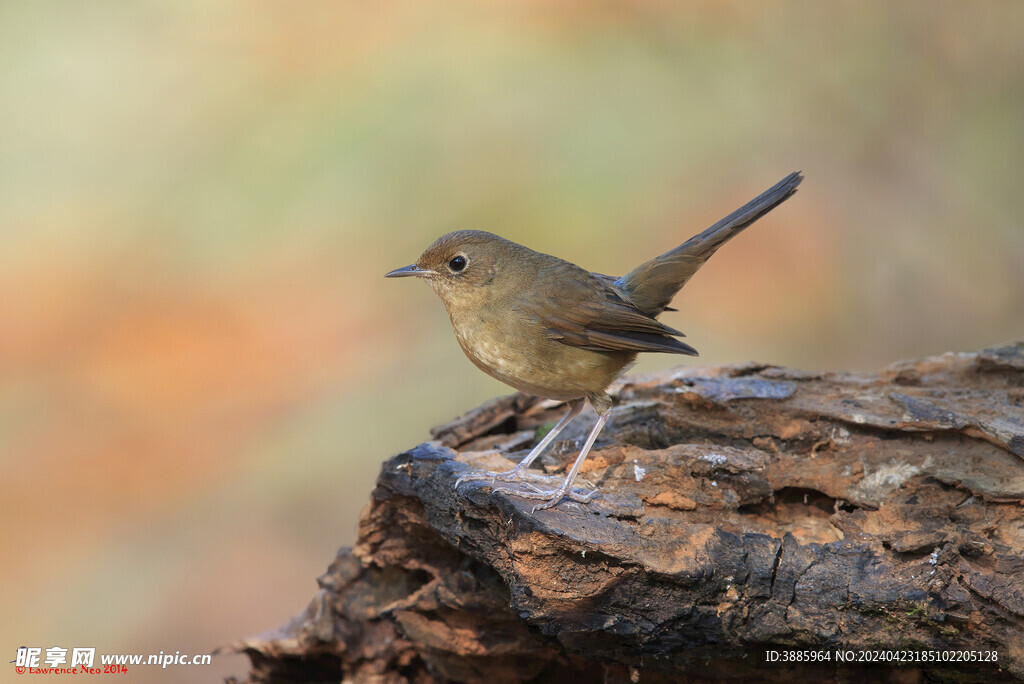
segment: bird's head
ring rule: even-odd
[[[463,303],[478,302],[494,292],[492,285],[496,279],[501,282],[503,273],[516,270],[517,255],[525,248],[488,232],[473,230],[464,230],[449,233],[439,238],[427,248],[415,263],[389,272],[384,277],[419,277],[425,279],[444,302],[449,309]]]

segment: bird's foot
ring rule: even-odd
[[[482,471],[473,472],[460,476],[455,483],[453,488],[457,490],[460,484],[467,481],[482,480],[489,480],[493,483],[497,481],[510,482],[523,479],[526,469],[516,465],[512,470],[497,473]]]
[[[564,498],[583,503],[589,503],[599,490],[583,490],[561,487],[551,490],[542,489],[529,482],[525,482],[516,487],[500,487],[492,489],[493,492],[504,492],[520,498],[533,499],[540,499],[544,501],[532,508],[531,513],[553,507]]]
[[[523,480],[526,469],[518,465],[509,471],[492,474],[492,481],[512,482],[518,480]]]

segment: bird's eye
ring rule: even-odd
[[[454,257],[448,262],[448,266],[451,271],[456,272],[460,272],[465,269],[468,262],[465,256],[459,255]]]

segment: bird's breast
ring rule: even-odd
[[[552,399],[567,400],[603,392],[633,359],[635,354],[605,353],[571,347],[550,339],[538,323],[520,315],[512,309],[499,311],[478,310],[470,313],[449,312],[456,338],[467,357],[482,370],[497,379],[523,392]]]

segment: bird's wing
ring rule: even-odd
[[[535,290],[518,302],[518,307],[528,316],[540,324],[548,338],[564,344],[594,351],[659,352],[697,355],[696,350],[676,338],[684,334],[643,313],[620,297],[605,280],[574,267],[561,269],[547,282],[557,285],[550,288],[550,297],[542,296]]]

